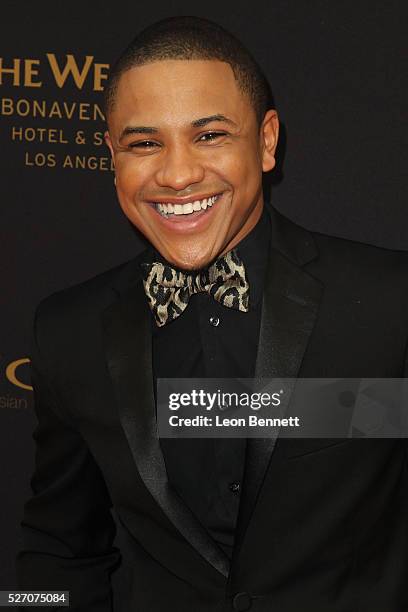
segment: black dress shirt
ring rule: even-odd
[[[268,212],[264,210],[254,229],[236,247],[243,261],[250,286],[249,311],[243,312],[223,306],[206,293],[193,294],[186,309],[179,317],[162,327],[157,326],[152,315],[153,368],[155,389],[157,378],[226,378],[231,377],[250,378],[254,376],[261,314],[263,289],[270,235],[270,222]],[[160,442],[170,483],[202,524],[227,554],[231,557],[242,485],[246,443],[245,439],[198,438],[194,439],[163,439]],[[158,261],[169,263],[151,247],[144,261]]]

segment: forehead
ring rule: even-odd
[[[123,73],[119,81],[116,96],[114,110],[112,114],[115,123],[143,117],[145,121],[182,122],[184,116],[188,122],[193,118],[219,113],[230,117],[235,121],[248,115],[250,104],[247,97],[238,86],[231,66],[227,63],[216,60],[163,60],[135,67]]]

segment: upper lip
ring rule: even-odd
[[[201,201],[215,196],[221,195],[222,192],[213,192],[213,193],[201,195],[190,195],[182,197],[170,197],[153,199],[149,200],[149,203],[159,203],[164,204],[168,203],[177,204],[184,204],[189,202],[193,202],[199,200]]]

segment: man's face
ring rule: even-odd
[[[239,88],[229,64],[213,60],[163,60],[132,68],[120,77],[114,109],[108,118],[109,132],[105,136],[115,164],[117,192],[121,207],[128,218],[169,262],[183,269],[197,269],[205,266],[216,257],[230,250],[252,229],[260,217],[263,205],[262,172],[273,168],[278,132],[278,119],[275,111],[269,110],[260,129],[257,125],[256,115],[248,98]]]

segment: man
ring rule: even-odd
[[[203,19],[185,17],[165,20],[147,28],[130,45],[113,68],[106,93],[107,141],[114,161],[118,199],[126,216],[148,241],[148,247],[133,260],[44,300],[37,309],[32,354],[32,375],[38,418],[36,468],[23,522],[24,546],[17,563],[20,588],[71,591],[71,610],[93,612],[116,610],[116,576],[120,574],[125,610],[304,612],[401,612],[407,605],[408,531],[408,475],[404,440],[285,439],[271,440],[158,440],[156,427],[155,390],[157,377],[401,377],[405,375],[408,322],[408,255],[306,231],[263,203],[262,174],[274,168],[279,123],[265,78],[242,44],[220,27]],[[113,546],[115,530],[111,507],[116,513],[121,549]]]

